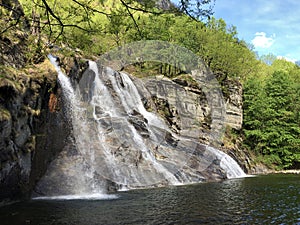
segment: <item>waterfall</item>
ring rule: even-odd
[[[41,183],[45,182],[44,187],[49,185],[49,190],[44,191],[52,197],[38,197],[39,200],[44,198],[51,199],[58,199],[107,199],[114,198],[117,196],[109,195],[111,196],[106,195],[106,191],[103,186],[103,183],[96,179],[98,175],[95,169],[95,148],[89,143],[93,142],[96,143],[91,132],[91,128],[87,119],[87,110],[86,106],[80,99],[80,93],[73,88],[69,78],[63,73],[58,65],[56,57],[49,55],[48,57],[58,73],[58,80],[62,88],[68,115],[70,119],[72,133],[75,138],[75,143],[76,149],[67,149],[67,151],[63,151],[58,157],[50,166],[48,170],[48,174],[43,178]],[[53,190],[52,185],[61,185]],[[53,184],[49,183],[53,178]]]
[[[98,71],[98,67],[95,62],[89,61],[89,69],[95,73],[94,90],[93,100],[97,97],[98,101],[92,102],[95,113],[96,108],[102,108],[107,114],[111,116],[112,121],[117,121],[122,123],[122,131],[127,132],[135,148],[140,150],[140,156],[152,166],[156,173],[158,173],[171,184],[177,184],[178,182],[173,173],[171,173],[159,163],[155,159],[141,135],[137,131],[133,124],[130,123],[128,115],[135,113],[138,113],[147,120],[148,124],[145,124],[147,130],[151,132],[153,139],[154,136],[149,125],[156,125],[162,127],[164,127],[162,120],[146,110],[143,105],[137,90],[136,88],[130,79],[125,73],[115,74],[114,71],[108,68],[105,74],[112,85],[113,93],[116,93],[121,106],[123,107],[124,111],[123,113],[118,113],[114,110],[119,107],[114,102],[113,98],[108,90],[103,84],[104,82],[100,79],[100,75]],[[109,154],[109,152],[105,150],[107,159],[111,162],[112,168],[118,171],[118,176],[114,176],[115,180],[124,185],[129,185],[127,181],[121,180],[127,176],[120,176],[121,173],[113,154]],[[141,186],[148,182],[143,179],[146,177],[140,177],[139,172],[135,171],[135,169],[131,169],[130,174],[135,179],[131,180]],[[101,128],[101,121],[100,123],[98,117],[94,112],[94,117],[97,121],[100,133],[102,133]],[[101,141],[104,142],[103,136],[100,136]],[[101,102],[102,100],[106,102]]]
[[[208,146],[209,149],[214,152],[221,161],[220,164],[221,168],[227,171],[227,177],[228,179],[235,178],[240,178],[248,176],[245,173],[234,159],[225,153],[214,148]]]
[[[46,195],[77,195],[82,196],[86,195],[105,194],[107,189],[112,186],[117,189],[137,188],[184,184],[199,182],[211,179],[244,177],[245,174],[235,161],[228,155],[214,148],[199,143],[195,140],[181,137],[171,131],[166,123],[157,113],[146,111],[139,90],[130,76],[122,72],[117,72],[109,68],[99,66],[96,62],[89,61],[89,67],[83,74],[78,84],[72,86],[70,80],[61,70],[57,64],[55,56],[48,56],[57,71],[59,80],[65,99],[72,126],[72,134],[74,138],[74,148],[67,149],[61,153],[59,157],[51,163],[46,174],[36,187]]]

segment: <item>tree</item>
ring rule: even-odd
[[[22,7],[18,0],[8,0],[4,1],[1,1],[0,4],[1,27],[0,32],[0,36],[11,29],[13,29],[17,28],[21,30],[24,29],[24,30],[28,30],[30,26],[28,21],[25,17],[25,15]],[[18,28],[19,24],[21,27]]]
[[[295,102],[299,103],[299,98],[297,94],[299,91],[299,81],[296,89],[290,74],[287,73],[282,70],[274,72],[266,81],[263,85],[261,81],[253,79],[249,79],[245,85],[244,94],[244,132],[246,136],[246,144],[257,153],[264,155],[267,163],[277,165],[278,168],[289,168],[299,163],[300,161],[300,138],[299,117],[297,113]]]
[[[273,54],[269,53],[270,54],[263,55],[259,58],[261,61],[268,65],[272,65],[273,63],[277,58],[277,56]]]
[[[266,100],[266,95],[264,91],[264,86],[260,79],[257,79],[257,77],[251,77],[246,81],[244,85],[243,96],[243,130],[245,134],[246,138],[245,143],[257,154],[263,154],[265,144],[263,140],[263,133],[265,129],[265,124],[264,122],[266,119],[268,111],[266,108],[268,104]]]
[[[272,114],[271,120],[267,121],[270,145],[269,143],[269,149],[270,153],[274,153],[278,155],[282,161],[284,167],[288,167],[292,166],[295,162],[300,160],[299,156],[300,152],[299,146],[300,130],[298,121],[296,119],[293,108],[294,108],[293,102],[295,91],[291,80],[287,73],[281,71],[277,72],[274,72],[272,77],[267,81],[266,86],[266,92],[268,96],[269,100],[269,106],[271,110]]]
[[[40,22],[42,29],[46,29],[49,39],[53,42],[57,41],[60,38],[69,30],[79,30],[89,34],[95,32],[104,31],[99,28],[99,24],[95,24],[95,18],[99,16],[105,20],[110,19],[116,21],[117,16],[123,20],[126,18],[130,18],[137,32],[142,36],[142,32],[137,21],[138,19],[137,13],[160,15],[167,13],[185,13],[194,18],[209,17],[212,13],[212,6],[205,8],[205,6],[211,4],[211,0],[197,0],[195,4],[188,0],[180,1],[178,7],[174,7],[169,1],[164,0],[170,7],[161,9],[162,1],[154,0],[149,0],[145,1],[141,0],[90,0],[86,1],[80,0],[61,1],[43,0],[21,0],[25,8],[27,8],[27,15],[32,21],[39,17],[31,15],[39,14],[42,17]],[[33,9],[33,13],[29,11]]]
[[[184,13],[188,15],[195,20],[198,20],[202,18],[207,19],[211,18],[210,17],[213,13],[213,8],[215,1],[216,0],[210,1],[212,0],[197,0],[193,1],[185,0],[180,0],[178,6],[179,10]]]

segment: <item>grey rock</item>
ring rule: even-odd
[[[210,130],[222,128],[223,110],[219,112],[212,108],[221,105],[221,100],[216,97],[218,93],[213,88],[211,93],[202,91],[199,84],[191,87],[188,82],[186,87],[164,77],[159,77],[140,79],[97,65],[93,65],[93,69],[86,70],[74,85],[77,100],[71,113],[74,140],[73,145],[66,146],[56,159],[51,163],[45,175],[38,183],[35,189],[37,195],[87,194],[100,190],[105,186],[109,190],[113,190],[118,187],[137,188],[154,187],[180,183],[190,183],[215,180],[220,180],[228,178],[227,171],[222,166],[223,155],[216,149],[206,146],[215,138]],[[218,125],[211,122],[220,120]],[[210,95],[211,103],[206,95]],[[99,74],[95,72],[96,68]]]

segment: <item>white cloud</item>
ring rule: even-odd
[[[255,33],[255,37],[251,42],[254,46],[256,48],[270,48],[273,44],[275,41],[275,35],[273,34],[272,36],[268,37],[267,37],[265,32],[257,32]]]
[[[277,56],[277,59],[283,59],[290,62],[295,63],[296,63],[297,59],[292,58],[288,56]]]

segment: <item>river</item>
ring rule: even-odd
[[[47,225],[54,224],[86,224],[90,225],[95,224],[212,224],[300,224],[300,175],[290,174],[276,174],[227,180],[222,182],[204,183],[192,185],[163,187],[163,188],[133,190],[120,192],[116,193],[116,198],[97,200],[32,200],[25,202],[17,203],[0,208],[0,220],[2,225],[31,224]]]

